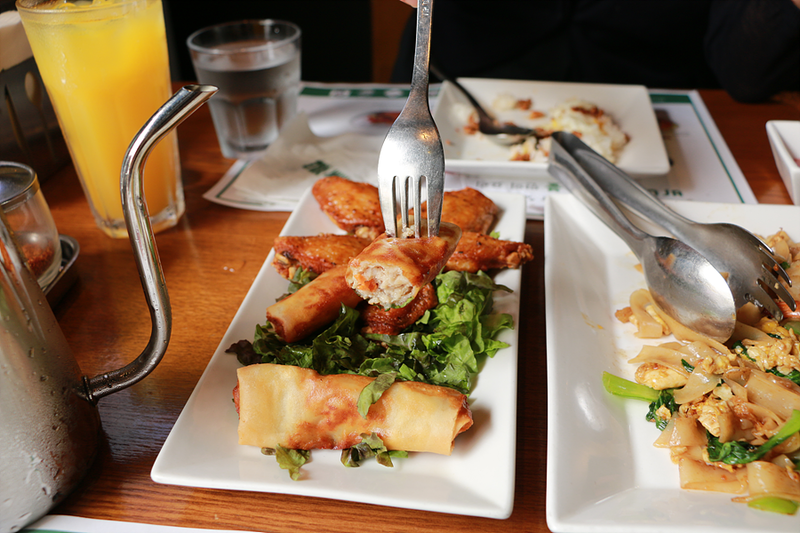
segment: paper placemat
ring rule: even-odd
[[[366,181],[377,185],[377,157],[384,137],[396,114],[402,109],[408,94],[407,88],[391,85],[370,85],[305,84],[298,101],[299,114],[269,149],[263,158],[251,164],[241,161],[236,162],[217,184],[203,196],[208,200],[233,207],[266,211],[291,211],[304,190],[321,176],[336,174],[358,181]],[[650,94],[671,163],[671,170],[663,177],[644,178],[637,180],[661,199],[677,199],[729,203],[758,203],[754,195],[697,91],[654,90]],[[514,192],[526,195],[528,219],[543,218],[545,197],[561,191],[559,184],[547,177],[515,178],[500,176],[472,176],[447,172],[446,189],[457,189],[469,186],[485,192]],[[431,104],[433,108],[439,85],[431,86]]]

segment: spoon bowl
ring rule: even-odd
[[[693,248],[673,238],[648,236],[641,252],[641,256],[637,255],[641,263],[646,283],[655,303],[668,315],[689,328],[720,342],[726,341],[732,334],[735,324],[735,305],[732,293],[724,278],[709,261]]]

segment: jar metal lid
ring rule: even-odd
[[[6,211],[12,210],[36,194],[39,190],[39,184],[34,170],[29,166],[19,163],[14,162],[0,161],[0,206]]]

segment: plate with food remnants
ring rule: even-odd
[[[523,196],[508,194],[485,195],[471,188],[445,192],[442,218],[449,230],[437,237],[404,240],[396,245],[383,233],[377,187],[330,175],[314,183],[289,218],[154,463],[151,475],[155,482],[209,488],[292,494],[500,519],[511,515],[514,494],[518,318],[521,269],[534,256],[524,240],[525,204]],[[419,272],[422,262],[442,273]],[[349,272],[358,258],[363,268]]]
[[[735,335],[724,344],[695,334],[668,318],[653,305],[636,259],[625,244],[570,194],[548,197],[545,222],[545,261],[547,325],[548,416],[547,524],[553,531],[605,533],[728,533],[762,531],[790,533],[800,531],[800,433],[800,365],[799,348],[800,313],[786,309],[784,320],[778,322],[750,303],[738,310]],[[697,222],[727,222],[742,226],[765,240],[794,281],[791,293],[800,299],[800,210],[797,206],[722,204],[674,201],[669,207]]]
[[[459,82],[491,113],[501,122],[533,129],[538,132],[521,143],[510,146],[501,145],[478,131],[476,112],[462,92],[450,82],[444,81],[433,113],[443,141],[447,171],[467,174],[510,177],[545,176],[549,151],[549,136],[552,131],[568,131],[577,135],[587,144],[633,177],[664,176],[669,170],[669,160],[648,92],[645,86],[467,78],[459,78]]]

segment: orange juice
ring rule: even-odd
[[[120,195],[120,170],[127,147],[141,127],[171,95],[167,42],[161,0],[80,0],[72,2],[58,0],[33,9],[18,8],[38,67],[53,105],[87,198],[99,226],[109,235],[119,237],[127,236]],[[156,146],[149,156],[144,172],[145,196],[154,231],[175,225],[184,210],[176,136],[173,132]]]

